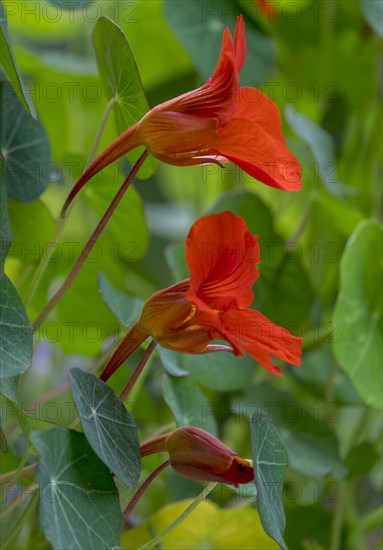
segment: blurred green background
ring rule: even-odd
[[[382,489],[382,384],[381,209],[382,205],[381,2],[372,0],[275,1],[273,15],[262,12],[261,3],[249,1],[155,0],[78,2],[41,0],[37,2],[2,1],[8,13],[8,31],[16,61],[49,139],[51,159],[44,162],[45,191],[33,200],[14,187],[8,206],[13,238],[5,269],[28,306],[29,319],[34,320],[47,301],[47,296],[61,282],[123,178],[116,165],[106,170],[80,192],[59,243],[54,240],[55,224],[64,199],[83,169],[109,99],[100,82],[91,34],[98,17],[107,16],[119,25],[129,42],[151,107],[202,84],[213,72],[219,53],[223,28],[234,30],[236,15],[244,14],[248,52],[240,84],[258,87],[279,105],[288,147],[301,161],[304,185],[299,193],[286,193],[262,185],[232,165],[183,168],[161,165],[149,179],[140,179],[127,194],[74,284],[37,335],[34,362],[19,384],[20,403],[29,404],[52,388],[66,383],[70,366],[91,366],[107,345],[117,341],[132,318],[116,317],[104,301],[122,300],[120,293],[144,300],[153,292],[178,280],[185,271],[182,243],[192,223],[203,214],[230,209],[244,217],[252,232],[260,235],[261,253],[260,277],[254,288],[254,307],[295,334],[304,336],[304,356],[300,368],[283,366],[284,379],[272,378],[249,358],[235,360],[224,356],[155,356],[130,404],[144,439],[166,424],[195,424],[215,433],[241,456],[250,456],[248,416],[256,402],[265,408],[280,431],[290,455],[284,494],[287,519],[286,541],[290,549],[381,549]],[[222,489],[211,497],[223,509],[205,504],[179,530],[176,539],[164,542],[164,548],[275,548],[261,529],[252,498],[242,498]],[[198,494],[202,487],[168,472],[156,480],[134,512],[137,524],[157,512],[151,528],[162,529],[180,510],[179,505],[164,506]],[[54,401],[60,408],[60,417],[51,418],[47,400],[37,406],[37,417],[68,426],[70,394],[64,391]],[[18,548],[48,548],[32,518],[17,540]],[[5,470],[17,467],[18,427],[8,426],[11,445],[4,457]],[[55,251],[37,291],[31,296],[30,283],[49,246]],[[150,537],[145,526],[124,535],[124,548],[135,548]],[[121,132],[112,113],[103,132],[99,152]],[[111,381],[116,392],[122,387],[136,356]],[[160,363],[190,372],[188,378],[166,376]],[[117,118],[134,106],[134,89],[116,109]],[[160,463],[155,456],[144,462],[144,475]],[[22,511],[22,504],[6,522],[6,529]],[[8,127],[2,132],[12,132],[12,116],[8,113]],[[130,168],[124,160],[119,167],[124,174]],[[27,150],[31,143],[26,138],[19,148]]]

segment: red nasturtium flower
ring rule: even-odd
[[[302,339],[291,335],[287,330],[274,324],[259,312],[249,308],[253,300],[252,287],[259,275],[257,265],[260,261],[258,237],[251,234],[243,218],[226,211],[222,213],[201,218],[194,223],[186,240],[186,260],[190,274],[189,278],[153,294],[145,303],[140,317],[124,337],[109,360],[101,376],[101,380],[106,380],[149,335],[163,347],[180,352],[198,354],[224,350],[243,356],[247,352],[274,375],[281,375],[280,369],[273,365],[271,355],[295,365],[300,365]],[[231,347],[210,344],[213,340],[225,340]]]
[[[199,428],[189,426],[176,429],[175,431],[151,438],[141,445],[141,456],[146,456],[158,452],[168,452],[170,464],[176,472],[186,478],[202,481],[216,481],[236,485],[251,482],[254,478],[253,468],[248,461],[239,457],[219,440],[209,433]]]
[[[64,210],[84,184],[99,171],[134,148],[144,145],[153,156],[166,163],[181,166],[215,163],[221,165],[226,162],[233,162],[253,177],[270,186],[289,191],[297,191],[301,188],[300,163],[285,146],[278,107],[259,90],[248,86],[240,87],[238,76],[245,59],[246,47],[243,18],[238,16],[234,39],[227,27],[224,32],[220,57],[214,74],[203,86],[154,107],[138,122],[123,133],[106,148],[87,169],[73,188],[64,206]]]

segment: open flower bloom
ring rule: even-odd
[[[248,461],[239,457],[219,440],[209,433],[201,429],[189,426],[149,439],[141,445],[141,457],[158,452],[168,452],[170,464],[176,472],[186,478],[203,481],[215,481],[236,485],[251,482],[254,478],[253,468]]]
[[[228,211],[222,213],[201,218],[193,225],[186,240],[186,260],[191,277],[156,293],[145,302],[141,316],[124,337],[109,360],[101,376],[101,380],[106,380],[149,335],[163,347],[183,353],[206,353],[224,350],[243,356],[247,352],[272,374],[281,375],[279,367],[273,365],[271,355],[295,365],[300,365],[302,339],[291,335],[287,330],[274,324],[259,312],[249,308],[253,300],[252,287],[259,275],[257,265],[260,260],[258,237],[251,234],[243,218]],[[210,343],[215,340],[225,340],[230,347]]]
[[[299,162],[286,148],[282,132],[278,107],[260,91],[249,86],[239,87],[239,73],[245,60],[246,46],[243,18],[239,16],[233,40],[228,28],[224,30],[221,53],[214,74],[203,86],[154,107],[138,122],[123,133],[106,148],[86,170],[72,190],[64,206],[63,213],[80,188],[96,173],[134,148],[144,145],[153,156],[166,163],[179,166],[215,163],[221,165],[226,162],[233,162],[253,177],[270,186],[289,191],[299,190],[301,186],[300,167]]]

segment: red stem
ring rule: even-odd
[[[91,236],[84,247],[80,255],[75,262],[67,278],[59,289],[51,298],[32,326],[35,331],[38,328],[61,298],[71,286],[94,245],[111,217],[126,191],[132,182],[139,169],[149,154],[146,149],[139,158],[126,178],[101,219]]]
[[[169,459],[168,459],[149,475],[142,485],[135,494],[123,512],[122,517],[123,523],[126,523],[128,517],[138,502],[144,492],[157,475],[159,475],[170,463]]]
[[[122,392],[119,399],[123,402],[131,390],[146,364],[150,357],[157,343],[153,339],[145,351],[140,361],[132,375],[128,383]]]

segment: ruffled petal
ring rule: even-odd
[[[215,118],[219,127],[226,124],[234,114],[237,101],[237,96],[239,89],[239,83],[236,51],[230,31],[227,27],[223,34],[222,44],[220,56],[215,70],[212,76],[203,86],[164,103],[154,108],[152,112],[166,111],[170,110],[201,118]],[[245,53],[243,22],[242,21],[241,32],[237,32],[238,52],[238,57],[241,58]]]
[[[242,309],[225,312],[221,315],[222,327],[222,333],[226,334],[227,338],[235,339],[237,346],[248,352],[252,356],[265,368],[274,375],[282,376],[279,368],[272,364],[272,356],[277,357],[293,365],[299,365],[301,361],[302,343],[302,338],[295,337],[286,329],[275,324],[257,311],[249,309]]]
[[[209,144],[209,148],[216,150],[230,161],[238,165],[250,175],[262,182],[273,187],[295,192],[301,188],[301,173],[299,161],[286,147],[282,133],[278,108],[263,94],[257,90],[247,87],[241,89],[240,100],[237,106],[236,113],[224,128],[220,128],[215,142]]]
[[[187,293],[187,298],[201,310],[209,311],[214,310],[224,310],[230,308],[246,307],[252,303],[253,297],[252,287],[259,274],[256,266],[260,260],[258,237],[252,235],[243,219],[228,211],[216,215],[212,215],[201,218],[193,225],[186,240],[186,261],[191,275],[190,288]]]
[[[238,74],[242,67],[245,60],[246,54],[246,49],[245,28],[243,18],[241,15],[237,17],[237,21],[234,38],[234,44],[236,60],[237,68]]]

